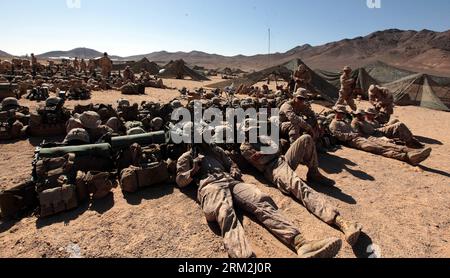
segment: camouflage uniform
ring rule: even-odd
[[[87,69],[87,65],[85,60],[83,59],[81,59],[80,66],[80,68],[81,72],[86,73]]]
[[[288,136],[291,143],[293,143],[305,132],[310,134],[314,133],[314,130],[317,126],[317,120],[316,116],[314,112],[309,104],[305,104],[300,108],[295,109],[292,101],[288,101],[283,104],[280,109],[280,114],[281,132],[283,136]],[[304,118],[305,116],[307,119],[306,121]]]
[[[75,58],[73,62],[73,66],[76,72],[79,72],[80,70],[80,64],[77,58]]]
[[[374,85],[370,86],[368,93],[370,103],[378,110],[384,113],[390,117],[394,112],[393,110],[394,106],[394,100],[393,96],[389,91],[387,88],[382,87]]]
[[[243,228],[236,215],[234,208],[235,204],[252,214],[268,229],[283,242],[291,247],[295,247],[295,240],[300,234],[299,230],[292,225],[277,209],[273,204],[273,200],[268,196],[261,192],[252,185],[246,184],[237,180],[230,174],[237,170],[237,166],[230,160],[222,149],[215,147],[216,148],[201,152],[205,157],[201,164],[201,168],[198,174],[199,180],[198,199],[208,221],[217,222],[221,229],[224,240],[225,247],[230,257],[235,258],[247,258],[253,256],[253,254],[250,244],[245,236]],[[187,152],[178,159],[177,172],[177,184],[181,187],[185,187],[194,181],[191,175],[191,171],[193,164],[192,152]]]
[[[107,57],[109,56],[104,56],[99,60],[99,64],[101,68],[102,72],[102,76],[105,78],[109,78],[112,70],[112,61]]]
[[[255,144],[245,143],[241,145],[241,153],[248,162],[257,169],[283,193],[294,197],[301,202],[303,206],[320,219],[330,225],[334,224],[336,218],[339,214],[336,208],[332,207],[322,196],[305,184],[295,172],[300,163],[306,165],[311,171],[316,171],[318,166],[318,160],[314,140],[308,135],[304,135],[297,140],[290,148],[284,157],[278,153],[271,155],[264,154],[260,152],[262,145],[261,143]],[[273,142],[267,144],[272,144],[274,148],[278,148]],[[271,142],[269,138],[266,142]]]
[[[415,152],[406,147],[394,144],[382,138],[373,137],[365,138],[354,132],[351,125],[342,120],[334,119],[331,123],[329,128],[332,134],[340,141],[344,143],[349,147],[375,154],[409,163],[413,165],[417,165],[428,157],[431,153],[431,149],[424,150],[420,152]]]
[[[304,65],[300,65],[298,69],[299,70],[296,70],[294,74],[294,78],[296,83],[296,86],[294,90],[295,92],[298,88],[302,88],[309,89],[312,81],[312,76],[310,72]]]
[[[384,127],[374,128],[376,127],[366,121],[361,121],[356,118],[352,122],[352,128],[362,136],[366,137],[370,136],[381,137],[386,137],[392,139],[399,139],[405,142],[405,143],[409,143],[413,141],[414,137],[412,133],[404,123],[398,123]]]
[[[339,94],[339,98],[337,102],[337,105],[345,105],[345,104],[349,105],[352,110],[356,111],[357,108],[353,98],[353,89],[355,82],[355,81],[351,76],[351,69],[347,67],[346,67],[342,76],[340,77],[341,87]]]

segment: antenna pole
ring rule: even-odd
[[[271,31],[269,27],[268,32],[268,67],[270,67],[270,61],[271,45]]]

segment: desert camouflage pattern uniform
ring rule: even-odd
[[[313,170],[318,168],[318,159],[314,140],[308,135],[303,135],[293,143],[284,157],[277,153],[272,155],[260,153],[262,143],[253,144],[245,143],[241,145],[241,153],[248,162],[262,173],[275,186],[284,194],[292,196],[296,199],[313,214],[327,224],[332,225],[339,214],[336,208],[332,207],[321,195],[312,189],[302,181],[295,171],[300,164],[304,165]],[[260,141],[266,142],[274,148],[278,148],[270,138],[260,138]]]
[[[293,101],[287,101],[281,106],[280,110],[280,114],[281,132],[283,136],[288,136],[290,143],[293,143],[305,132],[310,134],[314,132],[314,129],[318,127],[317,124],[317,118],[314,112],[309,104],[296,109],[294,108]],[[304,120],[303,116],[307,118],[309,120]]]
[[[295,239],[300,233],[298,229],[293,226],[276,208],[272,199],[253,186],[236,180],[228,173],[237,167],[225,153],[222,149],[217,147],[201,154],[206,155],[202,163],[200,172],[198,174],[199,180],[198,199],[205,214],[207,221],[216,222],[219,224],[224,240],[225,247],[230,257],[235,258],[247,258],[253,256],[253,252],[249,243],[245,236],[244,230],[236,215],[234,208],[234,204],[238,206],[254,216],[269,230],[283,242],[291,246],[295,246]],[[191,171],[193,164],[192,152],[187,152],[178,159],[177,170],[177,184],[181,187],[185,187],[194,181],[191,175]]]
[[[357,132],[362,136],[366,137],[370,136],[381,137],[386,137],[392,139],[399,139],[407,143],[411,142],[414,137],[412,133],[406,125],[400,122],[390,125],[383,127],[376,127],[379,125],[373,125],[366,121],[361,121],[355,118],[351,125],[355,132]]]
[[[336,104],[339,105],[346,105],[346,104],[354,111],[358,110],[357,109],[356,105],[353,98],[353,86],[355,82],[355,80],[349,75],[345,73],[340,77],[341,87],[339,94],[339,98]]]
[[[409,149],[406,147],[396,145],[385,140],[381,138],[374,137],[370,137],[366,138],[361,136],[357,133],[355,133],[351,125],[344,121],[335,119],[331,123],[329,128],[332,134],[340,141],[347,144],[348,146],[356,149],[383,156],[389,158],[396,159],[401,161],[408,162],[408,153]]]

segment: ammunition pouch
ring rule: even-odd
[[[129,193],[135,192],[139,189],[161,184],[169,180],[169,176],[168,167],[164,161],[159,163],[154,163],[150,164],[143,168],[141,167],[130,166],[129,168],[122,170],[120,177],[120,184],[122,191]]]
[[[78,205],[77,194],[75,185],[69,185],[65,184],[60,187],[48,189],[40,193],[39,192],[40,213],[40,217],[47,217],[76,208]]]

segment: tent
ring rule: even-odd
[[[160,68],[155,62],[151,62],[146,58],[144,58],[139,61],[138,61],[131,65],[132,70],[136,73],[143,72],[141,71],[145,70],[152,75],[156,75],[159,73],[160,69]]]
[[[223,89],[230,86],[234,84],[235,87],[239,87],[241,85],[251,86],[270,77],[271,76],[275,76],[284,80],[288,83],[291,79],[295,70],[297,70],[299,65],[304,64],[307,68],[311,73],[312,77],[312,86],[315,91],[314,93],[321,95],[325,99],[331,102],[337,101],[338,95],[338,90],[332,85],[327,82],[303,63],[300,59],[294,59],[284,64],[276,66],[271,67],[260,71],[251,73],[242,78],[233,79],[220,82],[209,85],[207,87],[214,88],[218,88]]]
[[[450,78],[439,77],[435,77],[424,74],[414,74],[385,85],[394,95],[394,100],[397,105],[412,105],[424,107],[437,110],[450,112]]]
[[[368,90],[371,85],[380,85],[380,83],[376,80],[363,68],[358,68],[352,72],[352,77],[356,80],[356,84],[355,89],[360,89],[362,96],[366,99],[368,99]],[[316,73],[325,80],[339,90],[341,86],[340,81],[340,77],[343,73],[335,73],[327,71],[321,70],[316,70]]]
[[[410,71],[398,68],[387,64],[380,61],[375,62],[375,63],[364,66],[364,68],[370,76],[371,76],[381,84],[391,83],[395,81],[415,74],[415,72]]]
[[[195,71],[187,66],[183,60],[175,60],[177,61],[172,61],[165,66],[163,71],[160,71],[159,75],[157,75],[161,78],[170,78],[183,79],[187,76],[196,81],[209,81],[209,79],[203,75]]]

